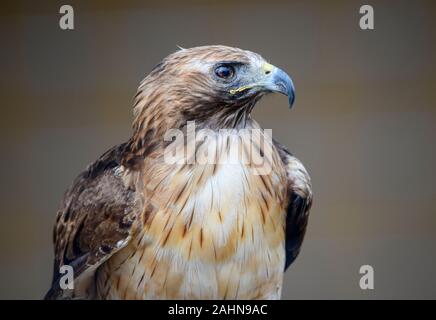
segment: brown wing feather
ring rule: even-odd
[[[285,270],[289,267],[299,254],[305,234],[309,216],[309,212],[312,204],[312,193],[311,180],[309,175],[301,162],[290,153],[286,148],[275,141],[275,144],[279,152],[287,171],[288,181],[288,193],[287,198],[288,200],[286,222],[285,241],[286,257]]]
[[[117,171],[120,167],[121,158],[125,145],[123,144],[109,150],[86,170],[76,178],[71,187],[67,190],[57,216],[53,237],[55,248],[55,256],[52,286],[45,299],[74,298],[77,294],[77,290],[73,292],[66,292],[71,290],[62,290],[59,286],[59,268],[63,265],[70,265],[74,270],[75,286],[77,280],[88,271],[93,271],[112,255],[127,244],[130,238],[137,215],[134,203],[134,190],[126,187]]]

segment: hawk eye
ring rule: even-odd
[[[228,65],[220,65],[222,66],[218,66],[215,70],[215,74],[219,77],[224,79],[228,79],[232,78],[235,72],[234,68],[232,66]]]

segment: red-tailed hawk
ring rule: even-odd
[[[294,99],[294,88],[290,77],[280,69],[271,65],[256,53],[226,46],[205,46],[176,51],[159,63],[142,82],[135,97],[133,131],[132,137],[125,143],[112,148],[80,174],[66,193],[57,216],[54,232],[55,257],[53,283],[45,298],[139,299],[280,299],[284,272],[298,255],[304,236],[312,197],[310,179],[302,163],[268,135],[250,115],[254,105],[266,93],[277,92],[287,95],[291,106]],[[65,264],[74,269],[74,289],[60,289],[60,268]],[[249,150],[263,157],[270,170],[260,171]],[[262,143],[251,134],[239,135],[241,131],[260,132]],[[206,155],[207,162],[196,161],[199,154]],[[189,124],[195,123],[194,129],[189,132]],[[180,134],[167,137],[174,130]]]

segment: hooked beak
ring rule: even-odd
[[[262,86],[266,91],[277,92],[286,95],[288,98],[289,107],[292,108],[295,100],[295,90],[293,82],[289,75],[282,70],[276,67],[269,64],[265,63],[262,69],[263,69],[265,74],[265,78],[262,82]]]
[[[264,63],[260,69],[260,74],[257,70],[254,76],[255,79],[252,83],[230,90],[231,95],[238,94],[242,93],[251,89],[260,92],[276,92],[284,94],[288,97],[289,107],[291,108],[295,100],[295,89],[291,78],[282,70],[268,63]]]

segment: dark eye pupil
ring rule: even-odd
[[[216,75],[221,78],[229,78],[233,76],[234,72],[234,71],[233,67],[229,66],[219,66],[215,71]]]

